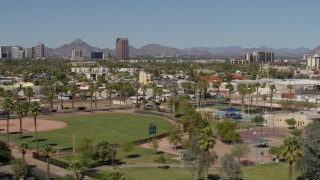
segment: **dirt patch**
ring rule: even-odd
[[[67,123],[57,121],[49,120],[37,119],[37,130],[40,131],[46,131],[58,129],[62,128],[67,126]],[[35,131],[34,124],[34,119],[30,117],[26,117],[22,119],[22,128],[24,132],[33,132]],[[19,119],[10,119],[9,124],[9,131],[12,132],[16,132],[20,130],[20,126]],[[0,128],[5,130],[2,132],[6,132],[7,125],[6,120],[1,120],[0,123]]]

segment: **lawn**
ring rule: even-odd
[[[130,168],[118,169],[117,171],[124,173],[127,180],[145,180],[150,179],[150,174],[152,174],[152,179],[156,180],[160,180],[164,179],[169,180],[180,180],[178,179],[193,180],[191,171],[187,168],[174,168],[164,169],[148,167],[142,167],[144,168],[138,167],[140,168]],[[243,173],[244,174],[243,179],[246,180],[257,180],[284,179],[288,179],[288,163],[270,163],[270,164],[242,167]],[[219,168],[210,168],[209,173],[212,180],[219,179],[218,177],[219,172]],[[296,179],[297,173],[293,169],[293,179]]]
[[[151,123],[157,125],[157,135],[166,132],[171,127],[171,123],[161,118],[137,114],[129,114],[109,113],[105,114],[88,114],[76,115],[54,116],[43,116],[38,118],[65,122],[69,125],[65,128],[49,131],[43,132],[39,132],[39,139],[44,139],[40,144],[55,144],[59,147],[72,147],[73,134],[74,136],[75,134],[76,144],[84,137],[93,139],[95,143],[105,140],[111,143],[114,143],[126,141],[131,141],[146,138],[148,137],[148,128]],[[24,136],[33,136],[35,133],[24,133]],[[18,135],[11,135],[12,140],[18,139]],[[32,138],[26,138],[26,141],[30,142]],[[30,145],[34,146],[35,142]]]

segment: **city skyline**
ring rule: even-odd
[[[147,44],[158,44],[182,49],[189,47],[211,47],[240,46],[246,48],[265,46],[275,48],[296,48],[303,47],[312,49],[319,45],[320,41],[315,38],[318,34],[319,25],[317,17],[317,8],[320,3],[314,0],[304,2],[296,0],[290,1],[285,0],[280,2],[272,0],[266,2],[249,0],[244,2],[222,1],[210,1],[206,0],[199,2],[192,1],[176,2],[165,0],[160,2],[156,1],[144,1],[134,2],[126,0],[120,1],[106,1],[102,2],[95,0],[89,2],[84,0],[76,1],[41,1],[37,0],[25,2],[14,0],[2,4],[0,8],[0,15],[11,17],[3,20],[2,35],[0,41],[0,45],[20,45],[24,47],[30,47],[39,42],[43,43],[48,47],[56,48],[69,41],[80,38],[92,45],[98,47],[115,49],[114,40],[120,37],[127,37],[130,41],[130,45],[139,48]],[[16,7],[13,12],[11,7]]]

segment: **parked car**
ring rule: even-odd
[[[78,111],[82,111],[86,110],[86,107],[77,107],[76,111],[77,110]]]

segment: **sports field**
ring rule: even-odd
[[[67,123],[67,126],[60,129],[42,132],[39,132],[40,145],[43,144],[52,144],[58,147],[72,147],[73,137],[74,135],[75,137],[77,145],[82,138],[91,138],[95,142],[99,142],[105,140],[111,143],[113,143],[143,139],[148,137],[148,128],[151,123],[157,126],[157,135],[168,131],[171,126],[171,123],[161,118],[137,114],[127,113],[107,113],[103,114],[85,114],[57,116],[45,116],[39,117],[39,121],[43,119],[58,121]],[[24,134],[26,142],[30,142],[33,140],[34,132],[25,132]],[[11,140],[18,140],[19,135],[11,135]],[[31,147],[35,145],[35,143],[31,143]]]

